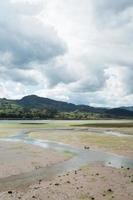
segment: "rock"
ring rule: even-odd
[[[96,173],[96,176],[99,176],[99,173]]]
[[[55,183],[55,186],[59,186],[60,184],[59,183]]]
[[[108,189],[108,192],[113,192],[112,189]]]
[[[8,194],[12,194],[13,192],[12,191],[8,191]]]
[[[43,181],[40,179],[39,182],[39,184]]]
[[[67,181],[68,184],[70,184],[70,181]]]
[[[34,187],[35,190],[39,189],[39,187]]]
[[[84,150],[85,148],[87,150],[91,148],[88,146],[84,146]]]

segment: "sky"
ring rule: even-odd
[[[58,100],[70,102],[77,104],[86,104],[91,106],[104,107],[111,107],[128,106],[133,105],[133,0],[60,0],[1,0],[0,3],[0,98],[4,98],[16,99],[28,95],[33,94]]]

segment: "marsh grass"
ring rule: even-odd
[[[92,147],[100,148],[104,148],[108,150],[123,150],[133,151],[133,139],[130,137],[119,137],[102,134],[90,133],[82,132],[76,132],[72,131],[70,132],[64,131],[60,132],[56,131],[57,132],[52,132],[48,131],[50,132],[31,132],[30,135],[31,138],[42,139],[54,141],[77,146],[82,146],[86,145]]]
[[[80,124],[79,125],[77,124],[71,126],[87,127],[91,127],[102,128],[133,128],[133,122],[129,123],[125,123],[127,122],[123,123],[122,122],[120,123],[115,123],[109,122],[111,123],[94,123],[90,124],[92,123],[88,124]]]
[[[63,153],[65,157],[70,158],[71,158],[75,155],[77,155],[68,151],[64,151]]]

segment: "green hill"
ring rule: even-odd
[[[28,95],[30,96],[26,96],[19,100],[13,100],[2,98],[4,99],[0,99],[0,119],[47,119],[51,118],[58,119],[105,119],[112,118],[133,118],[133,111],[128,110],[123,108],[112,108],[114,109],[100,108],[93,107],[86,105],[77,105],[70,103],[59,101],[54,100],[52,99],[41,97],[34,95]]]

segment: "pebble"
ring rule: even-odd
[[[108,192],[113,192],[112,189],[108,189]]]
[[[67,181],[68,184],[70,184],[70,181]]]
[[[60,184],[59,183],[55,183],[55,186],[59,186]]]
[[[8,191],[8,194],[12,194],[12,191]]]

